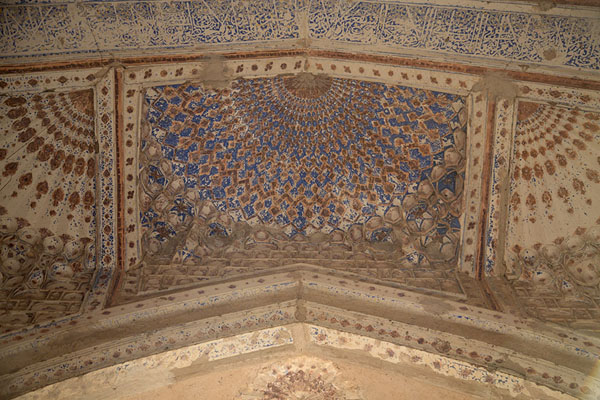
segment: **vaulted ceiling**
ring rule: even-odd
[[[7,398],[80,395],[100,398],[110,392],[90,388],[103,379],[128,396],[138,368],[160,377],[146,388],[156,390],[173,383],[173,371],[202,365],[186,375],[209,379],[204,370],[249,361],[261,373],[237,388],[236,398],[284,398],[312,394],[321,398],[385,398],[367,383],[348,384],[360,364],[406,377],[425,375],[414,387],[461,387],[459,396],[521,396],[525,398],[596,398],[600,387],[595,370],[600,354],[600,132],[600,8],[586,0],[549,3],[464,1],[458,6],[445,2],[283,0],[272,2],[205,1],[92,2],[12,0],[0,8],[0,395]],[[306,368],[311,362],[330,366],[325,373]]]

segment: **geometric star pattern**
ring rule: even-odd
[[[338,230],[347,231],[352,224],[361,224],[401,203],[406,196],[417,191],[420,183],[428,179],[434,167],[442,165],[454,146],[453,128],[458,127],[458,112],[463,106],[463,100],[456,95],[347,79],[336,79],[321,75],[301,74],[294,77],[242,80],[233,82],[230,89],[206,90],[194,85],[165,86],[148,89],[145,99],[152,140],[142,142],[142,152],[157,154],[169,162],[167,166],[150,165],[146,181],[147,186],[167,186],[166,172],[181,178],[185,188],[196,191],[201,199],[211,200],[218,209],[229,214],[236,221],[280,226],[288,236]],[[456,192],[456,171],[439,180],[434,190]],[[149,208],[142,213],[142,223],[148,227],[153,224],[156,210]],[[193,209],[184,199],[175,199],[182,218]],[[446,229],[460,230],[458,216],[451,216],[445,220]]]

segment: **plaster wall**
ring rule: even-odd
[[[298,390],[298,397],[317,389],[323,398],[397,398],[401,396],[555,398],[598,398],[600,307],[599,159],[600,127],[600,13],[592,0],[566,0],[551,2],[421,1],[310,1],[252,2],[9,0],[0,9],[0,397],[68,397],[193,396],[212,379],[223,384],[210,386],[212,398],[261,398],[268,388]],[[313,374],[311,364],[327,365],[328,372]]]

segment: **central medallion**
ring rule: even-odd
[[[288,92],[300,98],[309,99],[320,97],[325,95],[331,87],[334,79],[323,74],[317,75],[303,72],[291,77],[287,77],[283,79],[284,84]]]

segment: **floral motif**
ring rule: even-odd
[[[271,400],[356,400],[363,399],[358,389],[341,380],[336,366],[328,361],[310,357],[300,357],[298,358],[276,363],[260,370],[257,377],[251,387],[238,396],[236,400],[250,400],[254,399]]]

